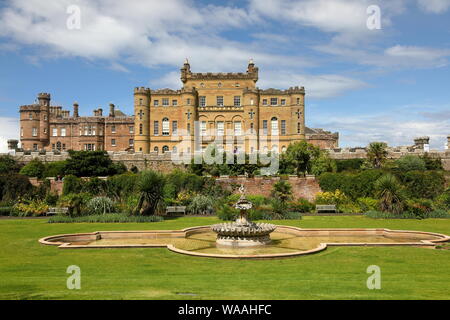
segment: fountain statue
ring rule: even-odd
[[[217,224],[212,226],[212,231],[217,234],[217,238],[216,242],[218,246],[227,246],[240,247],[259,246],[268,244],[271,242],[270,235],[276,228],[276,226],[272,224],[262,223],[255,223],[249,220],[248,215],[248,210],[252,208],[252,203],[246,199],[244,194],[245,190],[243,184],[239,189],[241,195],[234,207],[240,211],[239,217],[237,218],[235,222]]]

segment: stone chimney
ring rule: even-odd
[[[414,138],[414,143],[416,148],[422,150],[429,151],[424,149],[429,149],[429,143],[430,137],[426,136],[422,137],[419,137],[415,139]]]
[[[450,135],[447,136],[447,141],[445,149],[448,150],[450,150]]]
[[[98,116],[101,116],[99,117],[103,116],[103,110],[104,109],[100,108],[98,110]]]
[[[11,140],[7,140],[8,148],[8,150],[16,150],[18,147],[18,142],[20,141],[13,139],[9,139]]]
[[[79,116],[79,104],[76,102],[74,102],[73,107],[73,117],[78,118]]]
[[[110,109],[109,113],[109,117],[115,117],[115,105],[112,103],[109,104]]]

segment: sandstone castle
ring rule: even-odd
[[[134,116],[127,116],[111,103],[107,115],[101,108],[94,110],[93,116],[85,117],[79,115],[77,102],[73,104],[73,114],[59,106],[52,106],[50,93],[39,93],[36,104],[20,106],[20,133],[21,149],[31,151],[97,150],[116,151],[130,151],[161,154],[171,151],[190,153],[201,148],[221,137],[225,148],[231,146],[231,152],[241,151],[250,152],[271,150],[279,152],[283,152],[291,142],[305,139],[311,143],[327,149],[338,148],[338,133],[332,133],[319,129],[311,129],[305,126],[305,87],[292,87],[286,90],[269,89],[263,90],[255,86],[258,79],[258,69],[251,60],[245,73],[192,73],[187,59],[181,69],[182,88],[177,90],[168,89],[152,90],[148,88],[140,87],[134,89]],[[260,144],[261,136],[268,136],[268,143]],[[200,145],[196,143],[196,136],[201,136]]]

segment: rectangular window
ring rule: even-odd
[[[178,127],[178,122],[176,121],[172,121],[172,134],[174,135],[178,135],[178,131],[177,133]]]
[[[129,132],[130,134],[134,133],[134,127],[133,126],[129,126]]]
[[[239,136],[242,135],[242,126],[241,122],[235,122],[234,125],[234,134],[235,136]]]
[[[300,134],[301,132],[301,124],[299,123],[297,123],[297,133]]]
[[[164,136],[168,136],[170,131],[170,125],[169,121],[164,121],[163,119],[162,124],[162,135]]]
[[[253,135],[254,132],[254,123],[251,123],[250,126],[250,130]]]
[[[217,136],[223,136],[224,134],[224,123],[223,121],[219,121],[218,123],[217,121]]]
[[[284,135],[286,134],[286,120],[281,120],[281,134]]]
[[[172,104],[173,106],[177,106],[178,105],[178,101],[176,100],[172,100]]]
[[[139,100],[139,105],[143,105],[143,100],[141,97]]]
[[[191,105],[191,99],[189,98],[187,98],[187,105]]]
[[[263,104],[265,107],[267,104],[267,99],[263,99],[262,105]]]
[[[234,106],[241,106],[241,97],[239,96],[234,96]]]
[[[154,121],[154,135],[157,136],[159,135],[159,123],[158,121]]]
[[[31,113],[29,113],[29,120],[32,120],[33,118],[33,114]]]
[[[66,128],[61,128],[61,136],[64,137],[66,136]]]
[[[297,101],[297,105],[301,104],[300,103],[300,98],[297,98],[296,101]]]
[[[263,134],[267,135],[268,133],[268,122],[267,120],[263,120]]]
[[[58,135],[57,132],[57,128],[53,128],[52,131],[52,136],[56,137]]]
[[[202,136],[206,136],[206,121],[202,121],[200,124],[200,131]]]
[[[286,99],[281,99],[281,105],[284,106],[286,105]]]
[[[190,134],[191,128],[190,127],[190,123],[188,123],[187,126],[187,133]]]
[[[23,131],[23,127],[21,127],[21,137],[23,137],[24,132]]]
[[[272,106],[277,106],[278,104],[278,98],[272,98],[271,97],[270,102]]]
[[[116,126],[114,125],[112,126],[111,127],[111,133],[116,133]]]
[[[217,106],[223,106],[224,104],[223,96],[217,96]]]
[[[37,144],[33,144],[33,149],[34,151],[38,151],[38,145]]]
[[[199,103],[200,107],[205,107],[206,105],[206,96],[200,96],[199,99]]]
[[[277,136],[279,135],[278,120],[276,120],[272,119],[271,124],[271,135]]]
[[[165,106],[169,106],[169,99],[167,98],[163,98],[162,101],[162,105]]]
[[[159,106],[159,100],[154,100],[154,105],[155,107]]]
[[[134,140],[133,139],[129,139],[129,146],[134,146]]]
[[[111,145],[114,146],[116,146],[116,139],[112,139],[111,141]]]

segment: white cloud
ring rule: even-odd
[[[7,140],[10,139],[18,139],[19,137],[19,119],[15,118],[4,117],[0,117],[0,153],[4,153],[8,151],[7,144]]]
[[[446,12],[450,7],[450,0],[417,0],[418,3],[420,8],[426,12],[438,14]]]

